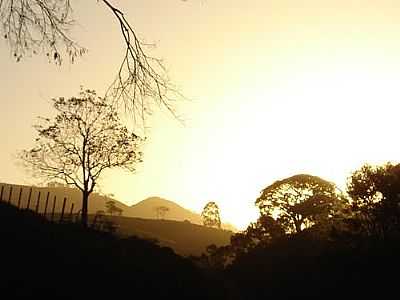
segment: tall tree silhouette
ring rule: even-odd
[[[201,214],[201,216],[203,220],[203,224],[206,226],[221,228],[221,223],[219,209],[218,205],[214,202],[208,202],[205,206]]]
[[[59,65],[67,58],[71,63],[88,51],[70,36],[69,31],[75,27],[75,21],[73,17],[72,2],[68,0],[0,0],[0,31],[4,39],[8,43],[16,61],[20,61],[23,57],[33,54],[45,54],[52,61]],[[122,55],[122,60],[115,79],[109,87],[107,96],[123,102],[125,106],[142,119],[151,109],[151,105],[155,104],[163,106],[174,113],[171,101],[182,97],[170,80],[161,60],[148,54],[152,45],[143,42],[138,38],[134,28],[128,20],[122,9],[117,7],[107,0],[92,1],[93,5],[100,3],[109,10],[117,22],[115,30],[120,30],[122,39],[125,49]]]
[[[300,174],[281,180],[275,182],[263,190],[260,196],[255,203],[260,210],[261,215],[269,216],[277,220],[283,227],[287,233],[299,232],[306,228],[310,227],[319,222],[333,216],[339,202],[335,185],[318,177],[305,174]]]
[[[86,228],[88,213],[88,200],[104,170],[112,168],[121,168],[134,172],[137,164],[142,161],[142,153],[138,150],[143,140],[134,133],[130,133],[126,127],[122,125],[118,116],[113,107],[103,98],[97,96],[94,90],[81,90],[79,97],[52,99],[57,115],[54,119],[41,118],[42,122],[34,127],[38,133],[36,140],[36,146],[32,149],[23,151],[20,156],[26,167],[30,168],[36,176],[42,176],[47,180],[61,180],[80,189],[82,193],[82,223]]]

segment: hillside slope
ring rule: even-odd
[[[205,252],[207,246],[213,244],[220,246],[228,245],[233,232],[225,230],[221,230],[190,223],[170,220],[155,220],[138,218],[118,217],[112,217],[113,222],[119,225],[118,233],[126,236],[135,235],[143,238],[156,239],[160,244],[171,248],[177,253],[181,255],[200,255]]]
[[[205,251],[208,245],[213,244],[220,246],[229,244],[231,236],[234,232],[216,229],[194,224],[191,220],[198,220],[198,216],[173,202],[160,198],[152,197],[130,207],[116,201],[116,205],[125,211],[123,217],[110,216],[106,217],[116,223],[119,227],[118,234],[125,236],[137,236],[158,241],[160,245],[167,246],[173,249],[177,254],[184,255],[199,255]],[[78,212],[80,201],[80,191],[75,189],[59,187],[49,187],[43,188],[33,187],[31,195],[30,208],[36,210],[37,199],[39,198],[38,212],[43,213],[45,209],[45,204],[48,192],[49,194],[49,201],[47,211],[48,215],[51,211],[53,206],[54,197],[57,198],[55,208],[56,214],[55,219],[58,220],[63,203],[63,199],[66,198],[66,215],[69,215],[71,204],[74,203],[74,213]],[[18,206],[19,192],[22,187],[20,207],[24,208],[27,207],[30,190],[30,187],[13,185],[11,193],[11,203]],[[96,194],[92,194],[89,204],[89,213],[93,215],[100,210],[105,210],[105,202],[111,198]],[[165,206],[170,208],[169,215],[164,216],[175,218],[175,220],[156,220],[151,218],[155,213],[154,208],[158,206]],[[10,193],[10,185],[6,185],[3,189],[3,201],[8,201]],[[1,191],[1,186],[5,186],[0,184],[0,193]]]
[[[174,202],[158,197],[149,197],[133,205],[126,210],[127,216],[144,218],[149,219],[157,219],[157,215],[156,210],[157,207],[165,207],[169,209],[165,214],[164,219],[171,220],[182,221],[187,220],[193,223],[197,224],[201,224],[202,222],[200,215],[182,207]]]
[[[21,298],[48,295],[55,297],[60,295],[74,298],[115,297],[136,297],[148,299],[221,299],[221,288],[213,280],[209,279],[188,260],[176,255],[168,248],[158,246],[148,241],[137,238],[122,239],[108,234],[91,230],[85,230],[81,227],[71,224],[61,224],[51,223],[30,211],[17,209],[4,203],[0,203],[0,236],[1,240],[0,255],[1,270],[0,275],[0,288],[2,295]]]
[[[150,197],[131,206],[126,205],[112,198],[95,193],[92,193],[89,199],[88,206],[89,214],[94,214],[99,211],[106,211],[105,203],[109,200],[115,201],[116,206],[123,210],[123,216],[130,217],[135,217],[149,219],[157,219],[156,207],[165,206],[169,209],[163,218],[167,220],[184,221],[186,220],[195,224],[202,224],[201,215],[184,208],[176,203],[159,197]],[[72,203],[74,206],[73,211],[76,212],[81,208],[81,192],[75,188],[63,187],[33,187],[21,185],[16,185],[0,183],[0,190],[3,186],[3,200],[8,201],[10,193],[10,188],[12,188],[11,195],[11,202],[15,205],[17,205],[21,189],[22,189],[20,206],[25,208],[28,204],[29,195],[31,194],[31,199],[29,205],[31,209],[36,209],[36,205],[39,199],[38,211],[42,213],[45,209],[46,199],[49,194],[49,198],[47,212],[51,211],[53,207],[54,197],[56,197],[55,212],[61,212],[63,204],[63,199],[66,198],[65,212],[70,212]],[[222,228],[232,231],[238,231],[231,224],[222,224]]]

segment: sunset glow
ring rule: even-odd
[[[172,77],[190,100],[175,106],[185,120],[184,127],[164,111],[155,111],[148,121],[148,140],[144,150],[144,161],[135,176],[113,171],[102,180],[102,190],[115,194],[120,201],[130,205],[150,196],[161,196],[199,213],[208,200],[218,202],[223,220],[243,229],[259,215],[254,203],[261,190],[276,180],[300,173],[308,173],[335,182],[342,189],[351,172],[366,162],[375,163],[398,161],[400,146],[398,132],[400,61],[400,27],[398,23],[400,5],[390,1],[363,3],[359,1],[329,1],[329,6],[316,1],[291,1],[253,1],[251,5],[243,2],[219,1],[192,2],[147,0],[141,2],[140,11],[135,10],[135,4],[128,6],[127,11],[146,40],[157,42],[156,54],[164,57]],[[96,19],[85,4],[80,4],[83,10],[78,10],[83,29],[76,34],[91,51],[78,64],[59,68],[46,64],[40,57],[28,58],[19,65],[13,62],[5,45],[0,47],[3,85],[3,116],[0,121],[2,136],[14,132],[3,144],[1,181],[16,183],[29,180],[10,159],[14,152],[31,144],[32,136],[31,126],[36,116],[50,114],[46,100],[52,97],[75,95],[80,84],[103,91],[114,75],[120,52],[115,26],[98,7]],[[142,16],[149,10],[156,23]],[[99,23],[96,35],[89,35]]]

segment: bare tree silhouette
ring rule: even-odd
[[[143,140],[123,126],[113,106],[107,103],[105,98],[97,97],[94,91],[82,90],[79,97],[75,97],[68,99],[63,98],[53,99],[53,104],[58,114],[53,120],[46,118],[41,118],[44,124],[35,125],[38,135],[35,148],[21,152],[20,157],[25,166],[33,171],[35,176],[44,178],[51,181],[60,180],[81,190],[82,194],[82,223],[86,228],[88,219],[88,200],[104,170],[112,168],[122,168],[134,172],[137,164],[142,161],[142,154],[138,149]]]

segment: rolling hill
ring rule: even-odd
[[[150,197],[135,204],[128,208],[125,215],[134,217],[138,217],[148,219],[158,219],[156,211],[156,207],[164,207],[168,208],[168,210],[163,218],[168,220],[183,221],[187,220],[193,223],[197,224],[201,224],[202,222],[200,215],[193,212],[182,207],[174,202],[158,197]]]
[[[95,193],[90,196],[89,203],[89,214],[93,215],[100,211],[105,211],[105,203],[109,200],[114,200],[117,207],[121,208],[123,212],[122,216],[107,216],[107,219],[111,220],[118,225],[118,234],[125,236],[135,235],[147,239],[156,239],[160,245],[170,247],[177,253],[183,255],[199,255],[206,250],[206,246],[213,244],[220,246],[229,244],[233,232],[230,230],[210,228],[201,225],[201,219],[200,215],[186,209],[171,201],[157,197],[148,198],[134,205],[130,206],[124,204],[114,199]],[[24,209],[29,205],[30,209],[43,213],[45,209],[48,215],[52,212],[55,197],[54,210],[58,218],[63,206],[64,198],[66,199],[65,214],[69,215],[72,207],[74,215],[79,211],[81,203],[81,194],[79,190],[67,187],[58,186],[54,187],[33,187],[20,185],[0,184],[0,195],[3,201],[10,202],[15,206],[19,206]],[[157,219],[157,214],[155,209],[161,206],[168,208],[168,210],[162,218]],[[1,189],[3,192],[1,196]]]
[[[94,192],[91,194],[88,205],[89,214],[94,214],[99,211],[106,211],[105,203],[109,200],[115,201],[116,206],[123,211],[122,215],[128,217],[134,217],[148,219],[157,219],[156,207],[166,207],[168,210],[163,218],[167,220],[184,221],[186,220],[195,224],[202,224],[202,222],[200,214],[193,212],[183,207],[172,201],[157,197],[151,197],[141,201],[131,206],[126,205],[117,200]],[[47,195],[49,195],[49,201],[47,211],[52,208],[54,197],[56,198],[55,212],[61,212],[63,204],[63,199],[66,198],[66,204],[65,211],[70,212],[72,203],[74,206],[73,211],[76,212],[81,208],[81,193],[78,189],[62,186],[40,187],[34,187],[22,185],[16,185],[0,183],[0,191],[3,186],[3,194],[2,199],[8,201],[11,187],[11,202],[15,205],[17,205],[20,192],[22,188],[20,207],[27,207],[30,190],[32,187],[30,208],[36,209],[37,200],[39,199],[38,211],[44,211]],[[227,223],[223,223],[221,228],[235,232],[238,230],[232,225]]]
[[[163,198],[157,197],[149,197],[130,207],[126,209],[124,215],[134,217],[149,219],[158,219],[156,209],[158,207],[165,207],[169,209],[165,214],[165,216],[161,218],[167,220],[182,221],[188,221],[195,224],[202,225],[202,220],[200,214],[196,213],[185,208],[172,201]],[[221,225],[222,229],[231,231],[236,232],[238,231],[234,226],[228,223],[224,223]]]

